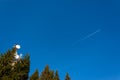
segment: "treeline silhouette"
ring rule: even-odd
[[[30,67],[30,58],[29,54],[26,54],[23,58],[19,58],[19,56],[17,60],[15,57],[16,52],[17,54],[17,49],[15,48],[13,48],[11,49],[6,52],[2,54],[0,54],[0,80],[60,80],[59,74],[57,70],[56,71],[50,70],[49,66],[47,64],[44,69],[40,74],[39,72],[36,68],[36,71],[30,76],[29,77]],[[71,80],[68,74],[69,73],[66,73],[65,78],[64,80]]]

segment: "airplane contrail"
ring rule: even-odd
[[[72,45],[74,45],[81,41],[85,40],[93,36],[97,33],[101,31],[101,29],[97,29],[96,31],[90,34],[89,34],[81,39],[77,41]]]
[[[82,39],[83,40],[85,40],[89,38],[97,33],[101,31],[101,29],[99,29],[94,32],[90,34],[89,34]]]

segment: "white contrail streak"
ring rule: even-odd
[[[101,29],[99,29],[94,32],[90,34],[89,34],[83,38],[77,41],[73,44],[73,46],[79,42],[87,39],[93,36],[97,33],[101,31]]]
[[[94,32],[90,34],[89,34],[82,39],[83,40],[85,40],[91,37],[97,33],[101,31],[101,29],[99,29]]]

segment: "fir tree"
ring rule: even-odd
[[[54,78],[54,71],[50,70],[49,79],[49,80],[53,80]]]
[[[58,71],[55,72],[54,80],[60,80],[59,77]]]
[[[32,75],[31,74],[30,80],[38,80],[39,78],[39,73],[37,69]]]
[[[1,53],[0,60],[0,80],[2,80],[12,78],[10,76],[12,71],[11,67],[13,67],[11,65],[14,58],[14,53],[12,53],[16,50],[14,49],[10,50],[9,49],[6,53],[2,54]]]
[[[48,64],[42,72],[40,76],[40,80],[49,80],[50,76],[50,72]]]
[[[66,80],[71,80],[68,73],[67,72],[65,79]]]
[[[23,58],[19,60],[15,60],[15,53],[17,49],[15,48],[11,49],[13,50],[9,50],[5,53],[0,55],[0,80],[28,80],[29,69],[30,67],[30,62],[29,55],[27,55]]]
[[[9,50],[5,53],[4,54],[0,54],[0,80],[29,80],[27,79],[34,80],[60,80],[58,73],[58,72],[57,70],[54,74],[54,71],[50,70],[49,66],[47,65],[42,72],[40,76],[39,77],[39,73],[38,70],[35,71],[29,79],[30,62],[30,56],[28,54],[26,55],[22,58],[17,58],[16,60],[15,56],[17,53],[17,48],[13,47],[15,48],[13,48],[10,50]],[[71,80],[67,72],[65,79],[66,80]]]

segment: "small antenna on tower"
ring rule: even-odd
[[[22,58],[22,54],[18,55],[17,50],[15,54],[15,59],[18,59]],[[18,44],[14,46],[16,49],[20,49],[21,48],[20,45],[18,45]]]
[[[19,62],[22,57],[22,54],[18,55],[17,50],[21,48],[20,45],[16,44],[18,45],[15,45],[14,47],[16,50],[14,55],[14,59],[15,59],[11,65],[13,66],[18,62]]]
[[[20,45],[16,44],[18,45],[15,45],[16,50],[17,49],[20,49],[21,48]]]

